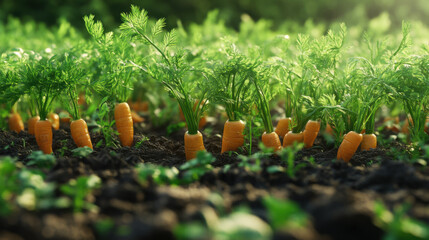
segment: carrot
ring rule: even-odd
[[[265,147],[274,149],[274,151],[278,151],[281,149],[281,145],[279,137],[276,132],[266,133],[265,131],[262,136],[262,141],[265,146]]]
[[[289,131],[289,127],[291,120],[291,118],[282,118],[284,119],[280,119],[276,127],[275,131],[278,135],[280,137],[284,138],[285,134]]]
[[[404,123],[401,129],[401,132],[407,135],[409,134],[409,123],[408,118],[404,120]]]
[[[377,145],[377,138],[375,134],[364,134],[362,139],[361,146],[361,151],[366,151],[371,149],[375,149]]]
[[[50,121],[48,120],[40,120],[36,122],[35,127],[35,133],[36,141],[40,149],[41,150],[46,154],[51,154],[52,152],[52,125]]]
[[[384,123],[387,124],[388,124],[385,128],[385,129],[390,130],[397,133],[401,130],[398,128],[399,122],[399,117],[397,116],[393,118],[391,117],[387,117],[384,119]]]
[[[34,135],[35,135],[35,126],[36,122],[40,120],[40,117],[38,116],[34,117],[33,117],[28,120],[28,130],[29,134]]]
[[[139,123],[144,122],[144,118],[141,117],[137,112],[133,111],[131,111],[131,114],[133,123]]]
[[[352,157],[358,148],[363,138],[362,134],[357,133],[353,131],[350,131],[350,132],[346,134],[338,150],[337,155],[337,159],[339,160],[341,159],[345,161],[345,162],[349,162]]]
[[[185,150],[186,160],[190,160],[195,158],[198,151],[205,151],[204,143],[203,142],[203,137],[202,135],[198,130],[197,134],[188,134],[188,132],[185,133],[184,138]]]
[[[92,149],[93,149],[92,143],[90,137],[88,130],[88,128],[86,122],[82,119],[78,119],[80,120],[75,120],[71,122],[70,127],[72,137],[75,143],[78,147],[82,147],[86,146]]]
[[[141,101],[141,100],[137,102],[136,111],[147,112],[149,108],[149,103],[146,101]]]
[[[199,122],[198,128],[200,129],[204,128],[204,127],[207,123],[207,118],[206,116],[202,116]]]
[[[147,112],[149,108],[149,102],[147,101],[141,101],[141,99],[138,99],[138,100],[134,102],[130,99],[128,102],[129,105],[131,109],[137,112]]]
[[[131,146],[133,142],[133,133],[134,135],[133,122],[131,112],[129,106],[126,102],[122,102],[124,103],[117,104],[115,108],[114,114],[115,118],[117,131],[119,132],[119,138],[122,145],[123,146]]]
[[[305,147],[305,148],[309,148],[313,146],[315,140],[319,132],[320,128],[320,123],[319,121],[315,121],[309,120],[307,123],[303,132],[303,140]]]
[[[227,120],[225,123],[223,132],[222,143],[221,153],[223,153],[227,151],[235,151],[244,144],[244,138],[243,131],[245,127],[245,123],[241,120],[237,121],[231,121]]]
[[[50,115],[49,113],[49,121],[51,122],[52,126],[55,130],[58,130],[60,126],[60,124],[59,115],[55,113],[51,113]]]
[[[10,130],[14,131],[18,133],[24,130],[24,125],[21,117],[19,113],[15,112],[9,116],[8,124],[10,129]]]
[[[82,91],[79,95],[78,100],[78,105],[84,105],[86,102],[85,95]]]
[[[294,142],[300,143],[303,142],[303,138],[304,136],[303,132],[298,133],[294,133],[291,131],[290,131],[286,134],[285,135],[283,141],[283,147],[285,147],[292,146]]]
[[[326,133],[330,135],[334,135],[334,131],[331,125],[329,124],[327,124],[325,130]]]

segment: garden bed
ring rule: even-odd
[[[260,169],[253,171],[242,165],[235,154],[219,154],[221,149],[221,138],[216,134],[222,130],[216,126],[210,135],[204,137],[206,149],[217,159],[212,163],[213,168],[193,183],[174,186],[167,184],[156,184],[151,178],[145,185],[139,180],[135,167],[141,163],[150,163],[167,167],[179,167],[186,162],[181,131],[169,137],[160,136],[159,132],[149,132],[150,127],[135,126],[134,146],[115,148],[95,144],[104,138],[100,133],[91,133],[95,151],[86,157],[75,157],[71,151],[75,147],[67,129],[55,130],[53,148],[57,163],[49,170],[44,170],[46,180],[58,186],[80,176],[97,175],[102,181],[102,185],[93,191],[90,200],[97,206],[95,210],[76,213],[70,208],[30,211],[17,206],[9,216],[0,218],[0,239],[173,239],[178,236],[179,229],[188,229],[187,235],[191,238],[188,225],[197,223],[201,226],[208,226],[213,219],[220,219],[243,207],[248,207],[248,212],[268,223],[270,218],[264,199],[269,196],[295,202],[308,216],[308,222],[305,227],[274,231],[274,239],[379,239],[385,234],[375,214],[375,206],[381,202],[390,210],[409,204],[406,215],[429,224],[429,168],[396,160],[390,148],[383,146],[364,152],[357,152],[350,162],[336,161],[337,149],[330,147],[320,135],[313,148],[299,151],[295,159],[295,166],[301,163],[305,166],[296,171],[295,177],[290,177],[284,172],[271,171],[270,166],[288,167],[276,154],[261,160]],[[38,148],[33,136],[24,131],[19,134],[8,131],[0,131],[0,155],[11,155],[24,165],[28,162],[27,156]],[[211,233],[206,229],[196,237],[204,240]],[[58,188],[55,192],[57,197],[62,196]],[[402,145],[394,141],[389,146]]]

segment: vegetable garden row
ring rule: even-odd
[[[239,238],[344,239],[379,238],[383,235],[392,239],[429,239],[429,172],[427,165],[429,157],[429,29],[419,23],[403,23],[401,31],[390,34],[376,18],[367,28],[336,23],[327,31],[309,22],[303,27],[287,23],[281,30],[273,31],[266,20],[255,22],[244,15],[239,31],[228,29],[213,11],[203,24],[165,30],[164,19],[151,20],[146,11],[132,5],[131,12],[122,14],[123,24],[113,32],[105,32],[102,23],[91,16],[83,17],[89,36],[78,33],[65,21],[52,30],[35,23],[22,24],[14,18],[0,28],[0,92],[1,112],[0,154],[5,156],[0,163],[0,179],[4,178],[0,191],[0,217],[7,233],[15,237],[29,237],[18,230],[29,225],[23,220],[9,220],[19,215],[37,217],[43,226],[49,226],[46,216],[73,222],[66,232],[76,232],[84,225],[86,229],[78,234],[59,234],[61,228],[37,234],[36,238],[73,239],[110,238],[114,239],[155,238],[235,239]],[[349,216],[325,214],[326,209],[348,210]],[[348,198],[363,200],[364,210],[350,210],[356,201]],[[54,209],[71,209],[83,215],[56,213]],[[236,210],[241,201],[250,206],[250,210]],[[392,201],[391,193],[413,196],[411,200],[401,196]],[[168,202],[158,211],[151,209],[164,201]],[[135,225],[144,224],[146,230],[139,230]],[[155,217],[153,223],[141,217]],[[407,208],[403,205],[410,202],[416,205]],[[234,185],[243,190],[234,193]],[[344,229],[334,229],[339,222]],[[133,220],[125,222],[129,214]]]

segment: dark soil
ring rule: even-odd
[[[97,174],[103,181],[102,187],[93,193],[99,212],[85,212],[73,215],[73,209],[36,211],[17,210],[7,217],[0,218],[0,239],[174,239],[173,230],[178,223],[203,222],[206,211],[219,213],[219,205],[211,199],[216,192],[223,198],[222,211],[229,213],[234,207],[245,206],[250,207],[251,213],[268,222],[268,214],[261,199],[269,194],[277,198],[293,200],[311,216],[311,225],[304,231],[275,232],[274,239],[381,239],[384,233],[374,222],[374,202],[381,201],[390,209],[405,203],[412,205],[406,214],[429,224],[429,169],[396,160],[389,150],[382,147],[366,152],[358,152],[349,163],[335,161],[337,149],[330,147],[321,136],[316,140],[315,147],[299,151],[296,157],[296,164],[305,163],[305,167],[301,168],[293,178],[282,172],[270,173],[267,168],[273,165],[286,166],[277,155],[261,161],[262,171],[253,172],[238,166],[239,161],[235,155],[219,154],[221,147],[220,126],[213,126],[212,135],[204,137],[206,149],[218,159],[213,164],[214,170],[205,174],[198,182],[182,186],[173,186],[157,185],[152,182],[144,185],[138,183],[134,168],[138,163],[151,163],[166,166],[178,167],[186,161],[183,146],[183,130],[168,137],[163,137],[164,133],[148,131],[148,126],[140,125],[135,128],[135,146],[130,148],[95,146],[104,137],[99,133],[90,133],[95,147],[93,153],[81,159],[73,156],[71,150],[75,148],[68,131],[64,130],[54,131],[54,153],[57,158],[57,163],[52,169],[45,172],[47,181],[62,184],[81,175]],[[0,155],[8,155],[16,157],[25,164],[28,160],[27,156],[37,148],[34,137],[24,132],[18,134],[7,131],[0,131]],[[112,218],[112,226],[103,231],[99,229],[100,223]],[[223,166],[230,165],[229,171],[223,171]],[[310,162],[310,157],[314,158],[314,163]],[[149,138],[145,141],[140,141],[145,137]]]

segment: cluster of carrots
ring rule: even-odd
[[[50,113],[48,119],[42,120],[37,116],[29,118],[27,123],[28,133],[35,136],[39,148],[46,154],[52,154],[52,142],[53,140],[52,129],[56,130],[60,130],[60,123],[70,124],[70,130],[73,140],[77,147],[85,147],[93,148],[86,121],[82,119],[71,121],[71,117],[65,117],[60,119],[59,115],[55,113]],[[147,105],[143,108],[135,108],[136,112],[130,108],[127,102],[116,104],[114,113],[117,130],[119,134],[119,138],[122,146],[131,146],[133,142],[133,138],[134,132],[133,123],[142,123],[144,120],[136,111],[147,111],[148,107],[147,102],[142,104]],[[8,123],[10,130],[19,133],[24,130],[24,123],[20,115],[17,111],[13,111],[9,116]],[[83,105],[83,101],[79,101],[79,105]],[[136,106],[134,102],[133,107]]]
[[[262,141],[265,146],[278,151],[282,148],[289,147],[296,143],[303,143],[305,148],[311,148],[320,131],[321,123],[320,121],[309,120],[306,125],[304,131],[297,133],[289,131],[292,120],[291,118],[284,118],[279,120],[274,132],[268,133],[264,133],[262,136]],[[351,131],[345,135],[337,153],[337,159],[349,162],[357,150],[366,151],[377,148],[377,138],[375,134],[366,134],[364,129],[361,133]],[[231,121],[227,120],[224,126],[222,141],[222,146],[221,153],[229,151],[237,151],[238,148],[244,146],[244,137],[243,133],[245,128],[245,122],[241,121]],[[195,158],[197,151],[205,150],[201,133],[198,132],[198,134],[194,135],[185,134],[185,140],[186,156],[187,160]],[[328,123],[324,131],[328,134],[332,135],[332,128]],[[429,125],[428,123],[425,129],[429,135]],[[404,125],[403,132],[408,130],[408,126]],[[279,136],[283,138],[283,143],[281,144]],[[427,122],[429,123],[429,118]]]
[[[47,154],[52,153],[52,129],[58,130],[60,127],[60,121],[64,123],[70,123],[70,129],[72,137],[77,147],[82,147],[86,146],[92,149],[92,144],[86,123],[83,119],[76,120],[70,122],[70,118],[61,118],[55,113],[51,113],[48,120],[41,121],[38,116],[28,119],[28,132],[35,136],[40,149]],[[304,131],[297,133],[290,131],[292,120],[291,118],[282,118],[278,122],[274,132],[262,134],[262,141],[266,147],[272,148],[277,152],[283,147],[289,147],[296,143],[303,143],[305,148],[311,148],[320,131],[321,125],[320,121],[309,120],[306,125]],[[137,112],[148,111],[148,102],[138,102],[130,102],[133,110],[129,107],[129,104],[125,102],[117,104],[114,111],[116,126],[122,146],[132,146],[134,133],[133,124],[145,121]],[[365,134],[365,130],[360,133],[352,131],[345,135],[337,153],[337,159],[349,162],[352,157],[359,147],[363,151],[373,149],[377,147],[377,138],[375,134]],[[244,145],[244,136],[245,122],[241,121],[232,121],[226,120],[223,132],[221,153],[232,151],[236,151]],[[205,151],[202,134],[199,132],[196,134],[184,134],[186,160],[195,159],[197,151]],[[19,113],[15,111],[9,115],[9,128],[18,133],[24,130],[24,123]],[[206,118],[204,115],[199,122],[199,128],[203,128],[206,123]],[[324,131],[328,134],[332,134],[332,128],[328,123]],[[402,132],[407,133],[408,131],[407,120],[403,125]],[[396,132],[400,132],[399,127],[385,127]],[[399,125],[399,119],[395,117],[394,121],[395,125]],[[429,133],[429,124],[427,124],[425,130]],[[385,122],[393,120],[386,117]],[[181,111],[181,120],[185,120]]]

